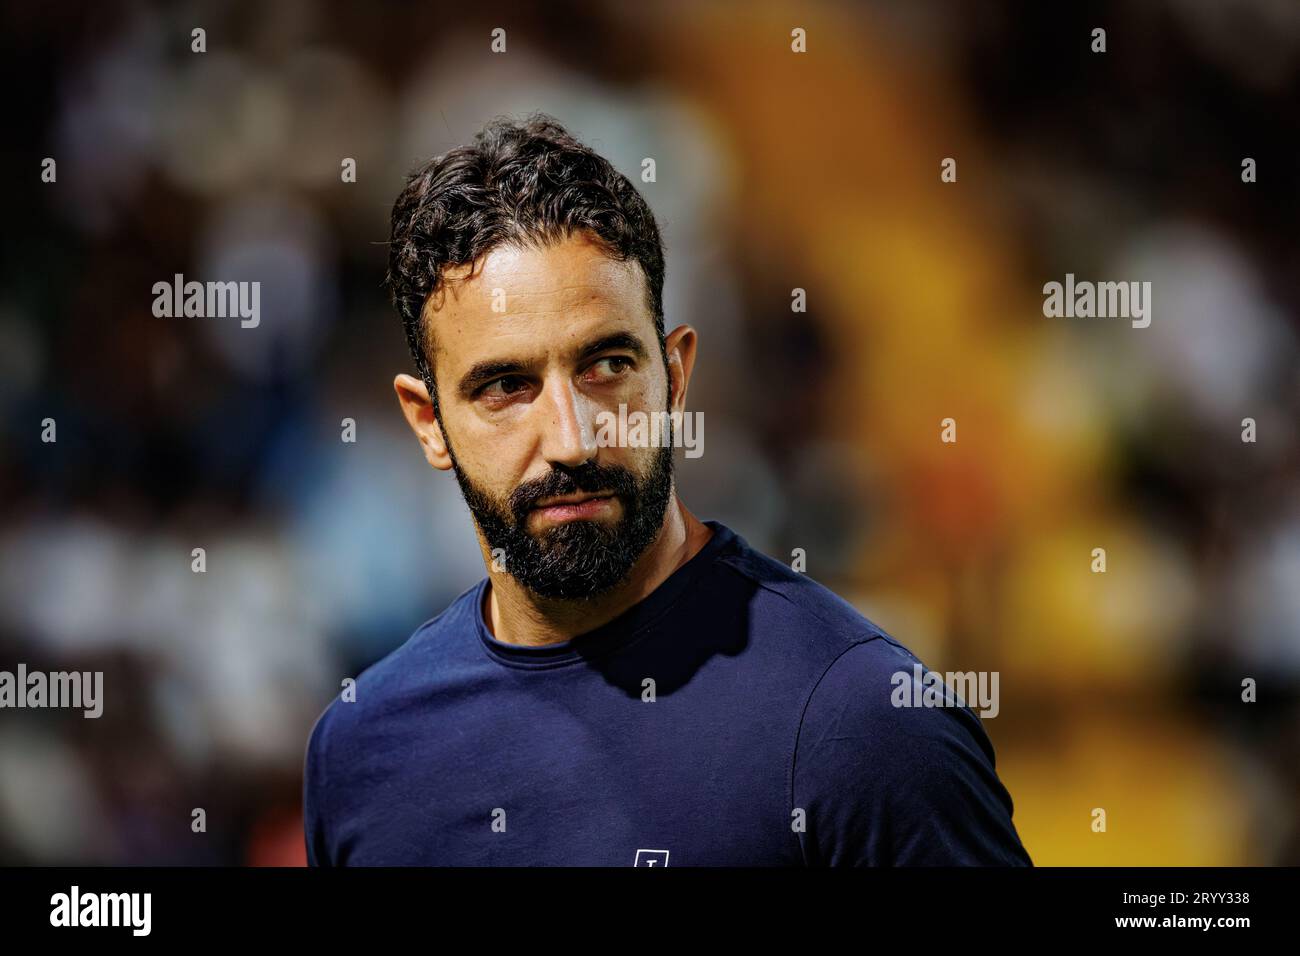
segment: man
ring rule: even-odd
[[[698,520],[674,493],[672,449],[664,442],[611,442],[600,423],[619,413],[682,413],[697,348],[696,332],[684,325],[664,336],[662,247],[654,216],[629,181],[545,115],[520,123],[494,121],[467,146],[434,159],[411,175],[393,210],[388,282],[419,373],[394,380],[400,406],[430,465],[455,474],[475,523],[488,576],[357,679],[354,696],[333,701],[312,730],[305,760],[305,828],[312,865],[772,865],[1031,864],[1013,826],[1011,799],[995,774],[993,749],[976,715],[952,696],[931,707],[897,707],[899,680],[915,681],[916,657],[830,591],[760,553],[721,523]]]

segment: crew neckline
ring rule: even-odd
[[[529,668],[557,667],[614,653],[635,639],[641,631],[667,611],[690,586],[707,565],[738,539],[735,532],[715,520],[704,520],[704,524],[713,531],[713,535],[696,554],[671,574],[651,593],[613,619],[597,628],[564,641],[541,646],[518,645],[499,641],[490,632],[484,618],[484,599],[491,579],[485,576],[473,590],[470,608],[480,642],[491,658],[509,666]]]

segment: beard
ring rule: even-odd
[[[599,465],[590,460],[578,467],[554,466],[548,474],[520,485],[504,501],[479,487],[466,475],[448,446],[454,471],[468,508],[494,556],[501,556],[506,571],[527,589],[545,598],[572,600],[596,598],[624,581],[635,563],[659,534],[672,492],[672,442],[657,448],[645,474],[639,475],[619,465]],[[622,505],[622,516],[614,523],[583,519],[567,521],[534,534],[528,530],[527,522],[535,503],[545,498],[582,493],[610,492]]]

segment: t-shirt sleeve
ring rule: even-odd
[[[811,693],[802,718],[795,747],[792,793],[794,808],[805,810],[805,831],[798,836],[809,866],[973,865],[1033,866],[1012,822],[1013,801],[995,773],[993,748],[978,716],[965,706],[895,706],[895,674],[904,672],[911,681],[918,659],[898,645],[883,638],[859,643],[842,653],[829,667]]]
[[[309,736],[304,761],[303,786],[303,811],[304,833],[308,867],[326,867],[333,866],[325,827],[327,816],[325,808],[326,784],[325,763],[325,739],[327,718],[329,714],[328,710],[317,719]]]

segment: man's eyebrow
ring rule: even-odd
[[[501,376],[526,373],[530,368],[527,363],[516,360],[487,360],[475,364],[460,379],[456,390],[465,398],[471,398],[478,389]],[[649,353],[637,335],[627,331],[619,331],[602,337],[582,346],[576,353],[576,359],[580,361],[603,352],[619,349],[633,353],[638,358],[644,360]]]
[[[648,353],[640,338],[630,332],[624,331],[619,331],[596,340],[583,346],[577,353],[577,359],[584,359],[605,351],[619,349],[631,352],[639,359],[645,359]]]

